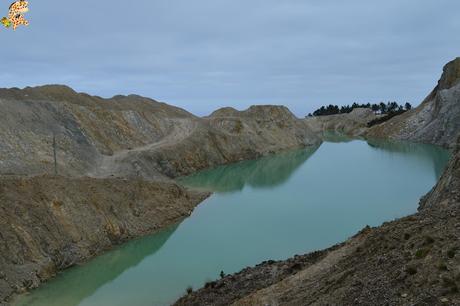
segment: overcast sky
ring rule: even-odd
[[[21,87],[55,83],[69,85],[76,90],[107,97],[117,94],[135,93],[177,105],[199,115],[207,114],[219,107],[228,106],[243,109],[253,104],[285,104],[300,117],[323,104],[345,104],[355,102],[374,102],[393,100],[418,104],[431,90],[440,76],[443,65],[460,54],[460,0],[389,0],[381,1],[359,0],[141,0],[131,1],[85,0],[71,1],[29,0],[30,12],[26,14],[31,26],[20,28],[15,32],[1,28],[1,55],[0,87]],[[5,16],[11,0],[2,0],[1,9]]]

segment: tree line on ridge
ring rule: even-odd
[[[368,108],[373,110],[375,114],[388,115],[396,115],[412,109],[412,105],[408,102],[403,105],[400,105],[396,102],[389,102],[385,103],[383,102],[371,104],[372,103],[363,104],[359,104],[355,102],[351,106],[349,105],[339,107],[338,105],[333,105],[323,106],[319,108],[312,113],[308,113],[308,117],[317,116],[322,116],[340,114],[344,114],[352,112],[355,108]]]

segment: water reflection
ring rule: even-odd
[[[104,285],[111,282],[127,270],[136,266],[148,256],[155,254],[166,242],[175,231],[179,225],[175,225],[155,235],[132,241],[122,246],[92,260],[82,266],[75,267],[70,269],[44,285],[30,295],[20,299],[16,305],[59,306],[65,305],[70,306],[78,305],[86,298],[91,295]],[[58,292],[64,293],[68,291],[72,287],[72,294],[54,294]],[[53,293],[53,300],[49,300],[49,295]]]
[[[439,178],[442,174],[447,163],[450,157],[449,151],[437,146],[426,144],[414,143],[391,140],[372,139],[368,139],[367,142],[370,147],[377,150],[383,150],[390,153],[399,154],[410,157],[412,159],[418,159],[424,163],[428,163],[432,162],[436,178]]]
[[[247,185],[257,188],[272,188],[282,184],[287,181],[292,174],[309,158],[316,152],[319,146],[315,146],[310,148],[282,153],[265,157],[257,160],[246,161],[199,172],[190,176],[179,179],[179,182],[190,187],[208,190],[215,192],[232,192],[241,190]]]
[[[324,131],[322,135],[322,139],[327,142],[336,143],[347,143],[357,139],[358,138],[353,138],[344,134],[334,131]]]

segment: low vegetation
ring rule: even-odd
[[[368,108],[373,110],[377,114],[387,115],[398,114],[402,113],[413,108],[410,103],[405,103],[405,105],[400,105],[396,102],[388,102],[386,103],[382,102],[378,104],[370,104],[372,103],[362,104],[354,103],[350,106],[351,105],[341,106],[333,105],[323,106],[308,115],[309,117],[314,116],[320,116],[340,114],[344,114],[352,112],[355,108]]]

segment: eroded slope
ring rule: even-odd
[[[133,238],[148,234],[175,223],[189,215],[196,205],[205,198],[207,194],[188,191],[172,183],[160,182],[148,182],[139,180],[72,178],[42,176],[30,178],[13,177],[0,179],[0,302],[13,294],[36,286],[53,276],[59,271],[75,264],[80,263],[118,244]]]
[[[460,57],[448,63],[444,68],[442,76],[436,87],[421,104],[416,108],[392,119],[382,124],[371,128],[367,135],[369,137],[390,138],[436,144],[444,147],[451,148],[455,145],[457,134],[460,129]]]
[[[186,174],[208,167],[261,156],[273,152],[320,143],[319,138],[300,120],[295,117],[287,108],[280,106],[254,106],[245,111],[224,115],[219,111],[207,118],[199,118],[181,109],[149,99],[133,95],[127,96],[118,96],[108,99],[77,93],[65,86],[52,85],[32,88],[0,90],[0,106],[2,110],[0,117],[0,174],[36,174],[53,173],[53,150],[52,145],[53,133],[57,138],[57,155],[59,174],[75,176],[91,176],[101,178],[113,176],[124,177],[142,177],[146,179],[158,179]]]

